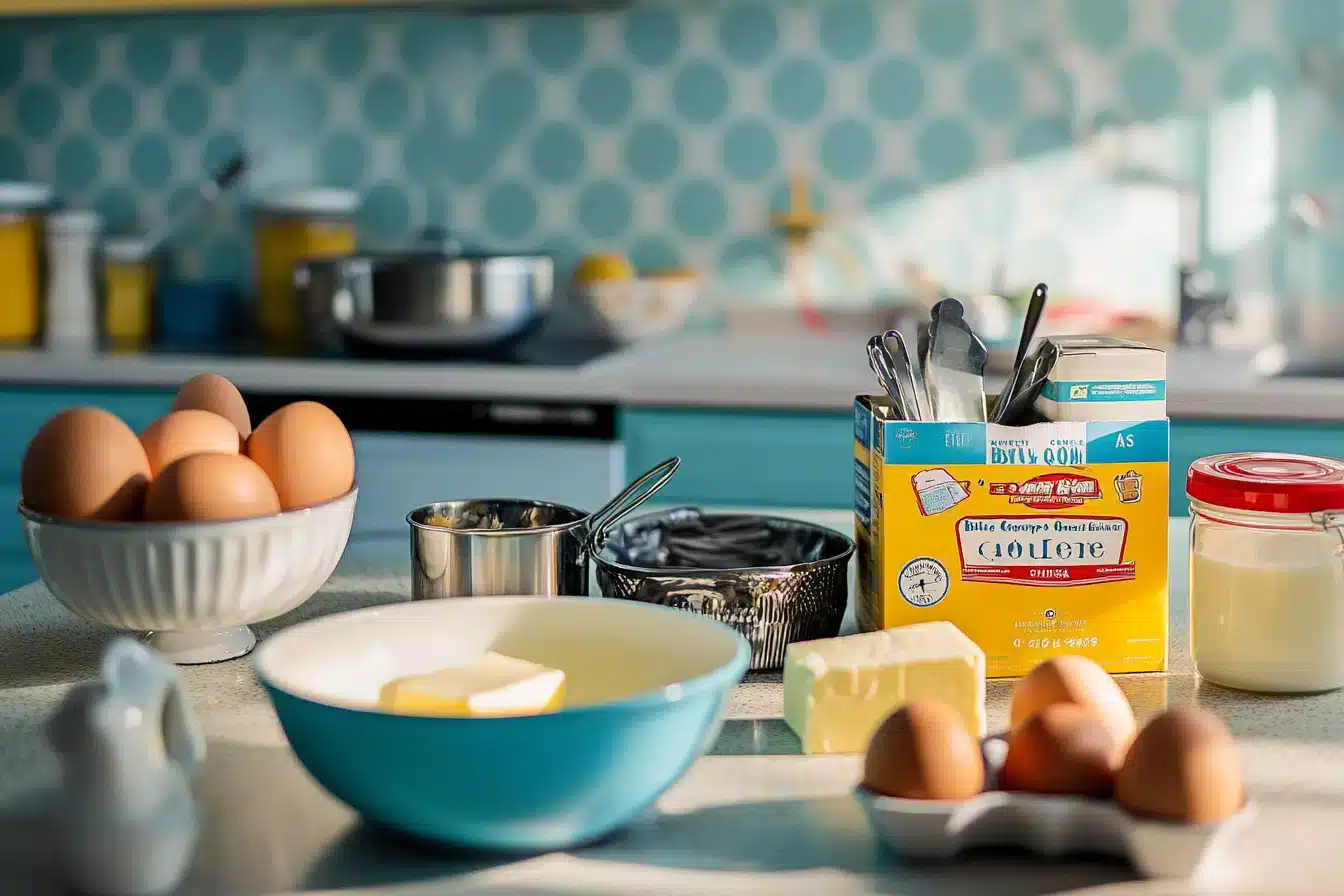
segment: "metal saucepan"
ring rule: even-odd
[[[379,350],[475,352],[499,349],[526,336],[543,320],[551,307],[554,290],[554,261],[550,256],[468,254],[429,249],[394,253],[367,253],[307,260],[295,268],[294,295],[307,332],[319,343],[341,348],[346,343]]]
[[[589,555],[593,545],[600,547],[604,532],[651,497],[667,483],[680,465],[680,458],[667,459],[634,481],[603,507],[591,514],[568,506],[533,500],[472,499],[440,502],[417,508],[406,515],[411,531],[412,600],[470,596],[517,595],[587,596],[589,589]]]

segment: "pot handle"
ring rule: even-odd
[[[668,483],[680,465],[682,459],[674,456],[660,463],[633,481],[610,501],[588,516],[584,522],[581,542],[585,549],[579,562],[586,562],[587,556],[597,554],[604,546],[607,533],[611,527],[652,497]]]

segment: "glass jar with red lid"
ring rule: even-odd
[[[1312,693],[1344,687],[1344,460],[1293,454],[1253,452],[1209,456],[1192,463],[1186,479],[1191,511],[1189,585],[1190,646],[1197,670],[1205,679],[1227,687],[1267,693]]]

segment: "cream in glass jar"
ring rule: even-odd
[[[1191,652],[1200,675],[1213,683],[1243,690],[1272,693],[1312,693],[1344,687],[1344,461],[1302,455],[1267,453],[1240,453],[1210,456],[1194,462],[1187,475],[1191,511],[1189,582]]]

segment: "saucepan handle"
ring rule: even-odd
[[[631,483],[614,498],[586,519],[580,532],[587,555],[596,555],[604,546],[607,534],[613,526],[644,503],[659,491],[669,482],[681,463],[680,457],[671,457],[643,474]]]

